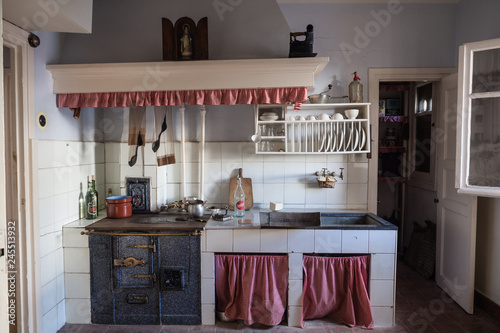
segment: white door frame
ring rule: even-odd
[[[377,214],[377,198],[378,176],[378,143],[379,131],[378,116],[379,94],[379,82],[414,81],[438,81],[452,73],[457,72],[456,68],[371,68],[368,70],[369,82],[369,99],[372,109],[372,117],[370,117],[371,133],[371,154],[372,158],[369,161],[369,166],[368,175],[369,179],[368,186],[368,211]]]
[[[34,133],[34,53],[28,42],[29,33],[3,20],[2,34],[3,38],[3,45],[13,49],[11,63],[12,78],[15,82],[12,95],[15,100],[13,114],[16,119],[16,138],[0,138],[0,151],[4,151],[8,140],[17,140],[18,184],[18,213],[19,219],[16,223],[17,242],[16,251],[17,274],[19,278],[19,283],[16,287],[18,294],[18,308],[16,312],[18,323],[17,332],[38,332],[42,331],[41,318],[41,300],[39,296],[41,289],[39,275],[40,270],[39,249],[39,233],[38,220],[33,214],[37,209],[36,191],[38,190],[36,174],[34,173],[32,140]],[[4,109],[2,100],[0,107],[0,125],[4,126]],[[0,174],[4,177],[6,172],[5,163],[1,163]],[[1,188],[0,197],[5,198],[5,188]],[[5,199],[1,199],[0,206],[4,207]],[[3,209],[0,213],[6,215]],[[0,158],[4,160],[4,153]]]

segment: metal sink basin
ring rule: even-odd
[[[325,213],[315,212],[311,213],[295,212],[261,212],[260,215],[261,228],[281,228],[300,229],[305,228],[346,229],[357,229],[361,228],[374,229],[397,229],[397,227],[382,218],[370,213]]]

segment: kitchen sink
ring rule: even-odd
[[[300,229],[305,228],[346,229],[357,229],[361,228],[376,229],[397,229],[397,227],[380,217],[370,213],[326,213],[314,212],[310,213],[298,212],[260,212],[261,228],[295,228]]]

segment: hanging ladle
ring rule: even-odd
[[[140,131],[138,135],[136,150],[135,153],[131,158],[128,163],[130,167],[134,166],[136,164],[138,151],[139,146],[142,146],[143,142],[142,137]]]
[[[260,135],[257,133],[251,136],[251,138],[252,142],[256,143],[260,143],[262,139]]]
[[[166,117],[165,115],[162,125],[161,130],[158,136],[158,139],[153,143],[152,148],[153,152],[155,152],[159,149],[160,143],[160,137],[163,132],[167,129]]]

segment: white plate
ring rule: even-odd
[[[317,128],[319,129],[318,131],[319,139],[320,137],[318,144],[319,147],[318,152],[321,152],[324,147],[326,138],[326,136],[324,132],[324,127],[323,129],[320,123],[320,126]]]
[[[344,133],[342,129],[339,129],[341,130],[337,133],[338,135],[338,147],[337,151],[339,151],[343,148],[342,147],[344,140]]]
[[[361,139],[360,146],[360,150],[363,150],[365,145],[366,139],[366,134],[363,128],[361,128]]]
[[[352,149],[353,151],[356,150],[359,142],[359,133],[357,129],[355,127],[352,132],[353,136],[352,145]]]
[[[270,116],[266,116],[262,115],[261,117],[260,115],[260,120],[263,121],[274,121],[279,119],[280,118],[276,115],[274,116],[268,115]]]
[[[349,127],[347,130],[346,128],[345,137],[346,142],[345,147],[345,151],[347,151],[351,150],[352,135],[352,131]]]
[[[336,131],[332,131],[332,142],[330,150],[332,152],[334,152],[336,148],[337,139],[337,135]]]

